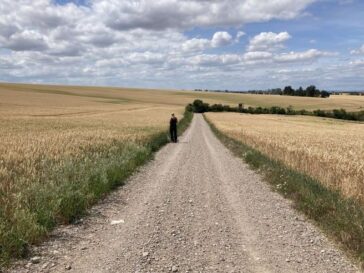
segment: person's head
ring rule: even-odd
[[[176,114],[172,113],[172,117],[175,117],[175,115]]]

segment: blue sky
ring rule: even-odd
[[[278,0],[274,1],[240,0],[199,1],[195,0],[127,0],[123,1],[109,0],[21,0],[17,1],[3,0],[0,4],[0,81],[124,86],[139,87],[191,89],[198,88],[243,90],[282,87],[286,85],[303,86],[314,84],[323,89],[336,90],[364,90],[364,1],[356,0]]]

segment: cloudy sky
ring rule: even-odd
[[[281,87],[286,85],[303,86],[314,84],[323,89],[336,90],[364,90],[364,1],[358,0],[142,0],[0,0],[0,81],[143,87],[154,87],[188,89],[201,88],[242,90]]]

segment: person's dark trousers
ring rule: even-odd
[[[170,129],[171,141],[176,143],[177,141],[177,128],[171,127]]]

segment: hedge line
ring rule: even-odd
[[[277,106],[273,106],[269,108],[265,107],[252,107],[244,108],[242,104],[236,107],[233,107],[229,105],[215,104],[211,105],[200,100],[195,100],[193,103],[188,105],[187,108],[189,110],[197,113],[212,112],[233,112],[255,114],[267,114],[290,115],[303,115],[324,117],[331,118],[346,120],[359,121],[364,121],[364,111],[354,112],[348,112],[344,109],[324,110],[320,110],[308,111],[303,109],[301,110],[296,110],[291,106],[286,108]]]

